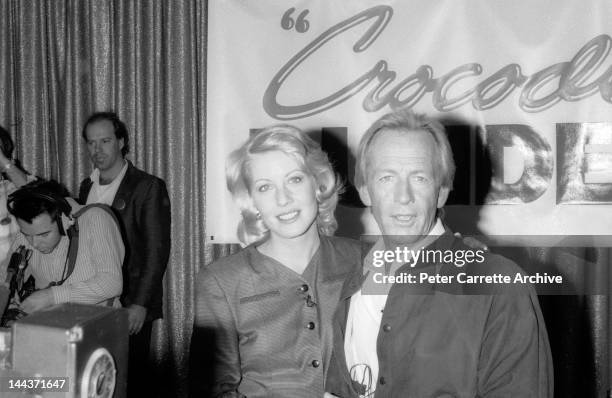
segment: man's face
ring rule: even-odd
[[[389,129],[379,132],[374,138],[366,154],[366,186],[359,189],[360,195],[365,204],[371,207],[373,215],[383,234],[395,243],[410,244],[417,243],[429,233],[436,221],[436,210],[445,204],[450,189],[439,186],[435,172],[437,151],[434,138],[427,131],[405,131]]]
[[[122,161],[123,157],[121,151],[124,145],[123,139],[117,139],[114,133],[114,128],[112,122],[105,120],[101,120],[88,125],[86,129],[86,138],[87,148],[91,159],[95,167],[102,171],[108,170]]]
[[[21,232],[26,238],[31,246],[32,246],[37,250],[45,254],[51,253],[59,243],[61,237],[57,223],[50,217],[48,213],[43,213],[33,219],[31,223],[21,219],[17,218],[17,222],[20,228]]]

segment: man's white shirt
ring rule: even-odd
[[[379,364],[377,354],[377,339],[388,294],[362,294],[362,288],[351,297],[347,320],[344,347],[347,367],[351,376],[351,379],[358,382],[366,387],[366,392],[359,397],[373,397],[378,379]],[[364,264],[371,264],[374,250],[385,250],[385,245],[382,237],[374,245],[364,260]],[[437,219],[436,223],[427,236],[433,237],[444,234],[445,230],[441,220]],[[401,264],[395,263],[391,268],[390,274],[394,273]],[[366,282],[372,280],[368,278]],[[366,268],[364,265],[364,273]]]
[[[113,180],[110,184],[102,185],[99,182],[100,171],[97,167],[90,176],[90,179],[93,183],[87,198],[86,204],[97,203],[107,204],[111,207],[119,187],[126,173],[128,167],[128,163],[126,160],[124,165],[120,172]]]

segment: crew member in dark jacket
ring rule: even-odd
[[[83,203],[104,203],[112,206],[120,221],[126,250],[123,272],[124,283],[121,301],[129,312],[130,340],[128,395],[143,393],[147,386],[153,389],[154,381],[150,371],[152,367],[148,358],[152,327],[152,321],[162,317],[163,288],[163,277],[169,259],[171,222],[169,197],[163,180],[136,168],[125,157],[129,150],[129,139],[126,127],[116,114],[109,112],[100,112],[92,115],[85,124],[82,134],[95,169],[90,176],[81,183],[78,199]]]

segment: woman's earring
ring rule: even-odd
[[[256,218],[257,220],[261,220],[261,213],[259,212],[256,213]]]

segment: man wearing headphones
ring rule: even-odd
[[[16,218],[20,231],[11,247],[11,253],[21,249],[28,253],[29,260],[24,273],[24,282],[33,277],[36,290],[20,304],[20,309],[28,314],[56,304],[67,302],[120,306],[119,299],[122,289],[122,279],[121,266],[124,256],[124,247],[118,225],[111,211],[100,207],[94,207],[79,209],[76,203],[72,206],[65,198],[69,196],[67,190],[56,181],[35,181],[24,186],[10,195],[8,202],[9,212]],[[0,271],[6,273],[6,263]]]

